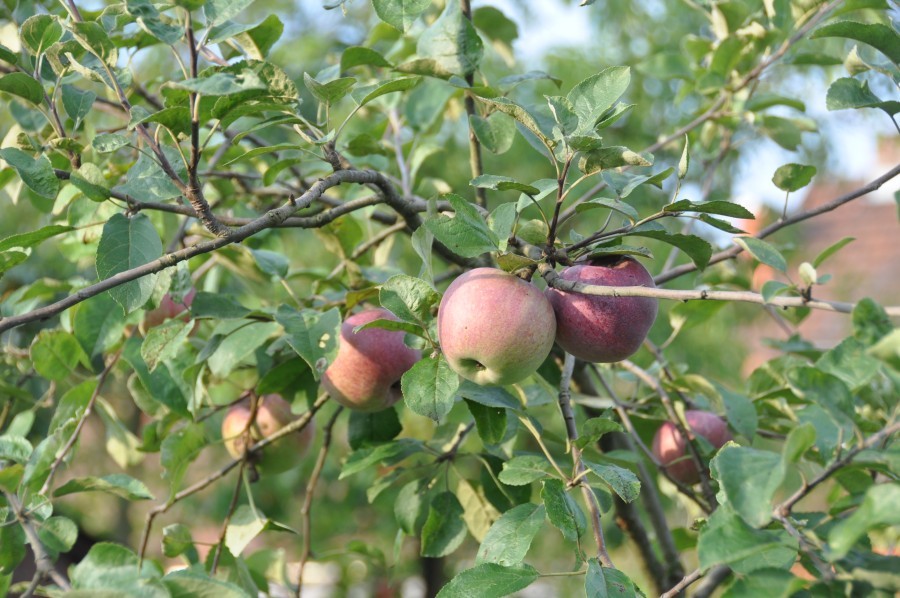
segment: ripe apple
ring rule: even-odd
[[[438,317],[438,334],[442,350],[452,369],[465,378],[481,385],[506,385],[520,381],[535,372],[550,352],[556,332],[557,323],[550,303],[537,287],[511,274],[492,268],[476,268],[461,275],[448,287],[439,306]]]
[[[196,289],[192,288],[189,292],[184,295],[183,302],[177,303],[173,300],[170,294],[166,293],[160,301],[160,305],[156,308],[147,312],[144,318],[144,329],[148,330],[160,324],[166,320],[181,316],[182,321],[186,322],[190,321],[190,314],[186,313],[190,307],[196,294]]]
[[[342,325],[337,358],[328,366],[322,377],[322,385],[331,397],[347,408],[364,412],[373,412],[385,409],[401,400],[400,380],[403,374],[421,359],[421,353],[404,344],[404,332],[375,328],[364,329],[354,333],[355,328],[378,319],[398,320],[390,311],[381,308],[367,310],[348,317]]]
[[[699,472],[688,451],[687,440],[673,423],[666,421],[657,431],[653,440],[652,450],[657,459],[672,478],[686,484],[694,484],[700,481]],[[685,419],[689,429],[696,435],[702,436],[717,450],[732,438],[726,422],[716,414],[698,410],[687,410],[685,414]]]
[[[557,323],[556,341],[562,349],[580,359],[590,362],[616,362],[626,359],[639,349],[655,320],[658,308],[657,299],[642,297],[604,297],[565,292],[549,287],[546,294],[555,312]],[[560,279],[587,284],[622,287],[629,286],[655,287],[651,274],[638,262],[629,256],[608,256],[572,266],[561,271]]]
[[[263,474],[276,474],[285,472],[299,464],[299,459],[307,452],[314,438],[314,426],[310,423],[298,432],[281,439],[265,447],[256,463],[257,469]],[[275,433],[294,419],[289,404],[278,393],[260,396],[255,421],[250,427],[250,440],[254,443]],[[252,413],[248,402],[244,401],[230,407],[222,423],[222,435],[226,449],[233,458],[242,457],[245,446],[245,432]]]

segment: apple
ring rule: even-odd
[[[547,357],[553,345],[557,324],[550,302],[537,287],[511,274],[492,268],[476,268],[461,275],[451,283],[440,302],[438,314],[438,335],[442,350],[452,369],[463,377],[480,385],[507,385],[520,381],[534,373]]]
[[[562,349],[580,359],[589,362],[616,362],[628,358],[640,348],[656,318],[659,302],[654,298],[592,296],[548,288],[546,294],[555,312],[557,323],[556,341]],[[651,275],[641,264],[631,257],[618,255],[595,259],[566,268],[560,272],[560,278],[585,284],[622,287],[631,286],[655,287]]]
[[[258,470],[264,474],[276,474],[285,472],[299,464],[299,459],[306,454],[314,438],[315,432],[311,422],[301,430],[278,440],[264,448],[256,464]],[[250,439],[254,443],[275,433],[294,419],[289,403],[276,393],[260,396],[255,421],[249,428]],[[249,402],[243,401],[230,407],[222,423],[222,435],[226,449],[233,458],[240,458],[244,452],[246,438],[244,434],[252,413]]]
[[[421,359],[421,353],[407,346],[404,342],[405,332],[388,330],[381,328],[369,328],[354,332],[354,328],[379,319],[398,320],[391,312],[382,308],[366,310],[348,317],[342,325],[337,356],[322,375],[322,385],[331,397],[343,406],[356,411],[373,412],[385,409],[401,400],[400,380],[403,374]]]
[[[156,308],[147,312],[144,318],[144,329],[148,330],[158,325],[167,320],[181,316],[182,321],[186,322],[190,321],[190,314],[186,313],[190,307],[196,294],[196,289],[191,288],[189,292],[184,295],[183,302],[177,303],[173,300],[170,294],[166,293],[160,301],[160,305]]]
[[[687,439],[683,436],[674,423],[666,421],[657,431],[653,440],[652,450],[654,455],[672,478],[686,484],[694,484],[700,481],[699,472],[689,452]],[[689,429],[696,435],[704,437],[716,450],[732,439],[726,422],[716,414],[710,412],[697,410],[686,410],[685,419]]]

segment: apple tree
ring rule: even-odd
[[[601,41],[595,51],[561,50],[545,58],[545,71],[525,67],[515,50],[531,43],[513,18],[536,8],[509,2],[472,6],[469,0],[327,0],[315,5],[272,0],[2,0],[0,12],[0,592],[33,595],[224,596],[303,595],[324,577],[335,594],[460,596],[561,595],[891,596],[900,590],[900,558],[892,554],[900,524],[900,331],[891,297],[830,301],[829,257],[854,245],[840,236],[814,255],[792,241],[794,227],[896,183],[900,165],[815,207],[800,207],[796,193],[823,179],[831,146],[817,124],[827,110],[897,127],[900,38],[885,0],[768,0],[632,3],[583,1],[579,12]],[[795,157],[774,172],[754,172],[786,194],[775,218],[752,229],[754,214],[731,196],[735,167],[759,139],[770,139]],[[772,317],[788,338],[772,342],[779,354],[744,376],[740,372],[741,319]],[[847,338],[828,347],[809,342],[796,328],[814,309],[847,323]],[[758,289],[748,274],[761,263],[777,275]],[[826,80],[824,98],[807,93],[812,80]]]

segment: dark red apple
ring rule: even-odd
[[[545,291],[556,315],[557,326],[556,341],[562,349],[580,359],[590,362],[616,362],[626,359],[639,349],[655,320],[659,304],[655,298],[592,296],[549,288]],[[628,256],[609,256],[572,266],[561,271],[560,278],[585,284],[622,287],[635,286],[655,287],[652,277],[640,263]]]
[[[192,288],[189,292],[185,294],[182,303],[176,303],[168,292],[163,296],[158,307],[146,313],[144,319],[144,330],[148,330],[156,326],[169,319],[175,318],[180,316],[182,321],[186,322],[190,321],[190,314],[186,313],[190,307],[196,294],[196,289]]]

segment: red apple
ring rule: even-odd
[[[481,385],[505,385],[519,382],[535,372],[547,357],[552,347],[557,325],[551,305],[537,287],[511,274],[492,268],[478,268],[462,274],[449,286],[440,303],[438,314],[438,332],[441,348],[452,369],[463,377]]]
[[[652,448],[653,454],[672,478],[686,484],[694,484],[700,481],[699,472],[689,452],[688,441],[673,423],[666,421],[659,429],[654,436]],[[704,411],[694,410],[687,410],[685,414],[685,419],[689,429],[696,435],[704,437],[716,450],[732,439],[726,422],[716,414]]]
[[[580,359],[590,362],[614,362],[626,359],[639,349],[655,320],[658,308],[657,299],[642,297],[616,297],[592,296],[548,288],[546,294],[555,311],[557,323],[556,341],[562,349]],[[609,256],[574,265],[561,271],[560,278],[585,284],[622,287],[631,286],[655,287],[651,274],[638,262],[629,256]]]
[[[285,472],[299,464],[299,459],[305,455],[313,441],[315,433],[312,422],[299,431],[280,439],[264,448],[256,464],[258,471],[263,474],[276,474]],[[250,441],[254,443],[275,433],[294,419],[289,404],[279,394],[269,394],[260,397],[255,421],[250,427]],[[248,401],[243,401],[229,408],[222,424],[222,435],[226,449],[232,457],[237,458],[243,456],[245,441],[244,432],[247,428],[252,412]]]
[[[196,289],[192,288],[189,292],[185,294],[182,303],[176,303],[168,292],[163,296],[158,307],[146,313],[144,319],[144,329],[148,330],[158,325],[167,320],[181,316],[182,321],[187,322],[191,319],[190,314],[186,313],[190,307],[196,294]]]
[[[401,400],[400,380],[403,374],[421,359],[421,353],[404,344],[404,332],[387,330],[382,328],[369,328],[354,332],[355,328],[378,319],[397,320],[395,316],[386,309],[379,308],[364,311],[348,317],[342,325],[338,354],[322,376],[322,385],[331,397],[346,408],[366,412],[373,412],[385,409]]]

